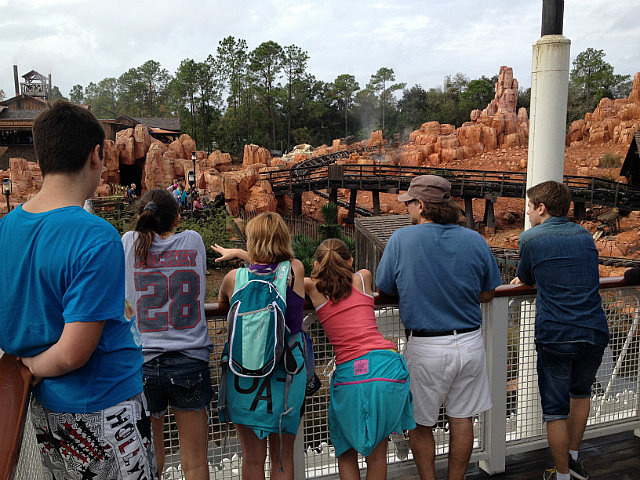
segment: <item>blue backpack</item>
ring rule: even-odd
[[[286,291],[290,268],[290,262],[286,261],[279,264],[274,272],[260,273],[245,268],[237,269],[234,292],[232,296],[230,309],[227,317],[228,339],[228,366],[235,375],[246,377],[264,377],[270,375],[278,363],[284,359],[287,372],[294,374],[297,369],[295,363],[288,368],[287,362],[288,356],[284,354],[287,349],[288,329],[285,323],[286,301]]]

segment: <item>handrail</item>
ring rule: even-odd
[[[495,290],[495,297],[530,296],[536,294],[536,287],[524,284],[510,285],[506,284],[498,286]],[[205,313],[207,317],[218,316],[226,316],[229,310],[229,306],[228,302],[213,302],[205,304]],[[615,277],[600,277],[600,289],[613,288],[619,288],[628,286],[622,276]],[[374,295],[374,301],[376,306],[380,306],[397,305],[398,301],[397,295],[385,293],[377,292]],[[304,310],[313,310],[313,306],[309,299],[305,298]]]

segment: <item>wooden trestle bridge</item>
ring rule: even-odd
[[[328,199],[349,209],[348,219],[352,221],[356,214],[380,215],[380,193],[396,193],[407,190],[413,177],[426,174],[441,175],[452,184],[452,196],[464,199],[467,225],[473,227],[472,199],[484,199],[486,203],[484,223],[489,227],[494,227],[494,203],[499,197],[526,198],[526,172],[489,171],[462,169],[448,169],[436,167],[415,167],[380,164],[365,165],[357,164],[336,164],[334,160],[348,156],[343,152],[310,159],[286,170],[263,172],[260,179],[269,181],[275,196],[288,195],[293,199],[293,215],[302,215],[302,193],[308,191],[325,191]],[[640,188],[629,185],[595,177],[586,177],[565,175],[563,181],[570,188],[576,218],[583,219],[586,204],[616,207],[622,212],[640,210]],[[357,193],[361,190],[372,192],[373,212],[357,207]],[[350,189],[349,203],[337,201],[337,189]]]

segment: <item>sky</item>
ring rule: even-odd
[[[352,74],[363,88],[379,67],[393,68],[397,82],[429,88],[441,86],[445,77],[460,72],[471,79],[496,75],[501,65],[511,66],[521,88],[531,86],[532,45],[540,38],[542,0],[304,0],[136,0],[99,2],[87,0],[0,0],[0,87],[8,99],[14,95],[13,65],[17,64],[20,77],[32,70],[52,77],[52,81],[66,97],[75,83],[85,86],[108,77],[117,77],[151,59],[157,61],[173,75],[183,58],[202,61],[215,52],[219,41],[228,36],[245,39],[250,51],[269,39],[283,46],[296,45],[309,54],[308,71],[321,81],[332,82],[339,74]],[[638,0],[565,0],[563,35],[571,40],[571,61],[588,47],[602,50],[617,74],[634,74],[640,70],[640,29]]]

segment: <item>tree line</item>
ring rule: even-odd
[[[150,60],[115,77],[109,77],[86,86],[74,85],[69,94],[69,101],[90,105],[98,118],[114,118],[124,114],[135,117],[160,117],[179,116],[183,131],[195,139],[199,148],[210,151],[217,148],[235,155],[241,154],[245,144],[252,143],[277,150],[290,151],[296,144],[307,143],[314,145],[329,144],[333,139],[352,136],[357,139],[366,138],[372,130],[382,129],[386,139],[398,133],[404,139],[424,122],[433,120],[458,126],[467,121],[472,109],[483,109],[494,98],[497,76],[472,79],[461,73],[445,76],[442,86],[426,89],[417,84],[410,87],[397,81],[392,68],[382,67],[372,74],[367,84],[361,87],[352,74],[340,74],[331,82],[320,81],[308,71],[309,54],[296,45],[283,46],[269,40],[250,50],[245,40],[230,36],[220,41],[215,53],[200,61],[184,59],[174,73],[170,73],[156,61]],[[604,60],[604,51],[590,48],[576,56],[570,76],[568,111],[569,123],[592,110],[603,97],[617,98],[628,95],[631,88],[630,76],[613,74],[613,67]],[[518,92],[518,107],[529,107],[530,89]]]

